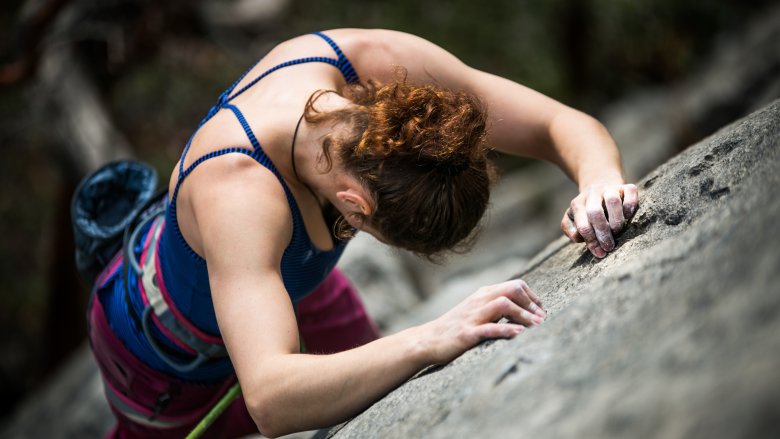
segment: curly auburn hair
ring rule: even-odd
[[[340,92],[321,90],[311,96],[303,113],[308,123],[343,122],[348,128],[346,133],[339,136],[334,133],[325,136],[322,147],[328,170],[332,166],[331,151],[335,152],[344,168],[354,176],[370,191],[375,203],[373,215],[362,220],[380,232],[386,243],[406,249],[434,261],[445,251],[463,252],[471,246],[478,231],[478,225],[488,205],[490,187],[495,179],[495,168],[488,156],[491,149],[486,144],[486,110],[475,96],[430,85],[410,85],[403,74],[394,82],[384,84],[371,80],[363,84],[346,85]],[[313,105],[325,93],[335,93],[355,104],[335,111],[319,112]],[[341,217],[334,232],[341,240],[355,233]]]

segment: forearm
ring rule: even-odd
[[[617,246],[613,235],[622,230],[626,221],[632,217],[638,205],[638,195],[636,187],[632,184],[625,184],[619,153],[614,141],[603,125],[591,117],[573,110],[567,110],[554,118],[550,124],[550,137],[555,153],[555,162],[579,185],[579,194],[572,200],[561,221],[561,228],[564,234],[575,242],[585,241],[587,249],[597,258],[603,258]]]
[[[550,159],[556,164],[573,180],[578,184],[580,191],[584,191],[588,186],[595,184],[624,184],[624,178],[618,148],[605,127],[595,119],[576,110],[566,109],[557,114],[550,122],[549,133],[552,154]]]
[[[604,126],[594,118],[513,81],[483,72],[472,70],[466,87],[485,100],[489,114],[489,142],[496,149],[505,153],[550,161],[558,166],[573,180],[578,183],[581,190],[591,184],[603,182],[616,183],[623,181],[622,170],[619,153],[614,141]]]
[[[292,432],[320,428],[339,423],[361,411],[430,363],[430,359],[421,343],[416,327],[354,349],[332,355],[314,355],[304,354],[278,355],[257,364],[257,370],[262,371],[253,382],[242,381],[247,407],[264,435],[275,436]]]

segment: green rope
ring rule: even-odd
[[[225,394],[186,437],[186,439],[196,439],[200,437],[226,409],[241,393],[240,384],[238,382],[231,386]]]
[[[240,384],[237,382],[229,388],[225,394],[186,437],[186,439],[198,439],[214,422],[241,393]],[[302,337],[300,337],[300,351],[305,353],[305,345]]]

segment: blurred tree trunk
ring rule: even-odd
[[[581,108],[586,104],[585,99],[591,82],[589,60],[591,56],[591,47],[592,5],[589,0],[563,0],[557,2],[554,14],[554,18],[562,32],[558,33],[559,45],[563,50],[562,59],[566,81],[567,94],[572,97],[572,104]]]
[[[28,56],[27,66],[35,70],[32,108],[41,108],[48,129],[45,137],[50,146],[52,161],[59,170],[60,184],[57,193],[54,221],[49,224],[51,240],[49,244],[46,279],[48,294],[44,330],[45,347],[42,372],[46,374],[56,370],[63,359],[84,340],[86,333],[85,311],[88,294],[87,288],[79,279],[74,267],[74,247],[70,217],[70,199],[80,178],[108,161],[132,156],[131,148],[124,136],[116,127],[101,98],[93,78],[78,57],[76,42],[51,42],[43,46],[37,46]],[[71,24],[79,3],[56,0],[48,3],[30,2],[51,9],[51,2],[65,6],[55,10],[39,28],[40,35],[34,37],[41,40],[48,34],[64,33]],[[33,11],[32,16],[42,15]]]

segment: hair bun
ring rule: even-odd
[[[381,86],[370,82],[367,88],[372,90],[374,105],[368,107],[369,115],[368,127],[355,152],[377,156],[404,155],[424,166],[430,166],[440,170],[447,170],[448,175],[458,175],[475,163],[483,163],[487,158],[488,149],[485,143],[486,131],[486,112],[480,101],[471,94],[443,89],[428,85],[414,86],[403,81]]]
[[[381,235],[386,243],[432,258],[447,250],[464,250],[472,242],[489,200],[489,188],[495,176],[495,169],[489,159],[489,149],[485,142],[487,114],[483,105],[476,96],[429,85],[410,85],[403,78],[385,85],[371,80],[366,83],[348,85],[341,92],[342,96],[352,101],[355,105],[326,113],[317,113],[312,104],[319,95],[313,95],[307,105],[306,116],[308,122],[341,121],[349,129],[326,135],[323,141],[323,156],[331,167],[329,151],[334,150],[345,170],[355,176],[370,192],[375,204],[372,214],[362,219]]]

